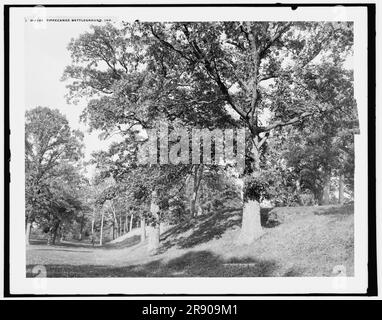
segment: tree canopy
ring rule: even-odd
[[[124,208],[154,226],[160,223],[165,215],[170,219],[180,219],[188,209],[191,217],[198,211],[196,203],[208,202],[208,193],[231,198],[242,194],[243,212],[241,242],[249,243],[261,234],[260,215],[260,201],[270,200],[275,205],[303,205],[303,197],[311,197],[311,203],[326,204],[334,176],[339,177],[338,184],[347,184],[351,190],[354,165],[353,134],[359,132],[353,85],[353,73],[345,65],[353,50],[353,24],[348,22],[182,22],[151,23],[137,21],[119,25],[109,24],[93,27],[70,42],[68,48],[73,62],[65,69],[62,79],[67,82],[69,101],[75,103],[85,97],[87,102],[81,117],[91,130],[100,130],[102,139],[117,135],[123,140],[112,144],[108,150],[94,153],[91,162],[97,166],[95,185],[103,186],[94,199],[94,205],[105,206],[114,227],[121,224]],[[35,209],[46,188],[67,213],[74,207],[77,211],[82,206],[63,188],[54,196],[58,179],[71,179],[70,186],[80,185],[72,173],[81,154],[81,134],[70,129],[65,118],[56,111],[45,108],[37,108],[27,114],[26,135],[26,155],[28,190],[28,216],[33,220]],[[217,164],[181,163],[177,165],[138,163],[138,153],[140,146],[147,142],[147,130],[156,129],[164,123],[171,129],[183,128],[191,138],[192,129],[245,129],[245,169],[240,177],[244,182],[244,190],[238,190],[230,166],[221,169]],[[102,227],[106,216],[102,212],[101,221]],[[178,142],[170,139],[170,147]],[[104,184],[104,179],[110,179],[110,184]]]

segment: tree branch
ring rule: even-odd
[[[265,127],[260,127],[258,130],[258,132],[268,132],[276,128],[295,124],[295,123],[299,122],[308,117],[314,114],[312,113],[314,112],[305,112],[287,121],[279,121],[269,126]]]
[[[229,61],[221,60],[230,70],[234,75],[237,81],[244,90],[248,92],[249,90],[249,88],[245,82],[240,78],[235,69],[236,69],[232,62],[233,61]]]
[[[264,57],[264,56],[269,48],[288,30],[291,26],[292,24],[291,22],[287,22],[280,30],[277,30],[273,36],[271,38],[264,46],[259,52],[259,54],[260,58]]]
[[[261,147],[265,142],[268,138],[269,136],[269,132],[266,132],[264,136],[260,141],[257,147],[259,150]]]
[[[150,26],[151,32],[156,39],[157,39],[163,44],[167,47],[171,49],[173,51],[179,54],[184,58],[187,60],[192,62],[192,59],[191,59],[185,55],[182,51],[177,49],[171,44],[160,37],[154,30],[153,26],[151,24]]]
[[[206,57],[195,41],[190,41],[190,36],[189,31],[186,24],[184,24],[184,33],[189,43],[193,48],[194,54],[198,60],[198,61],[202,60],[205,67],[207,71],[211,77],[217,84],[229,105],[237,112],[242,119],[246,119],[246,115],[245,112],[235,105],[230,94],[229,93],[228,89],[222,80],[218,71],[216,67],[216,64],[212,62],[208,59]]]

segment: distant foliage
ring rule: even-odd
[[[46,108],[38,107],[26,112],[25,139],[25,168],[26,186],[25,190],[26,198],[26,221],[36,223],[49,233],[54,242],[60,227],[75,220],[78,214],[86,208],[81,196],[81,188],[86,185],[86,180],[82,175],[79,161],[82,156],[82,142],[83,134],[78,131],[71,130],[66,119],[59,111]]]

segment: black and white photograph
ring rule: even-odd
[[[312,293],[366,293],[368,286],[368,177],[368,111],[371,107],[368,95],[368,33],[367,8],[330,6],[306,7],[196,7],[53,7],[39,6],[10,8],[10,160],[10,266],[11,292],[31,294],[229,294]]]

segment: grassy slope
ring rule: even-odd
[[[55,277],[122,277],[137,276],[141,277],[186,276],[212,277],[231,276],[331,276],[335,265],[345,265],[348,275],[354,275],[353,262],[354,255],[353,242],[353,206],[343,207],[313,207],[279,208],[272,211],[262,210],[262,222],[266,233],[251,246],[236,246],[234,241],[238,235],[240,223],[240,211],[230,210],[199,218],[181,226],[174,227],[163,234],[161,252],[155,256],[149,256],[146,252],[145,244],[137,244],[139,238],[100,248],[94,248],[88,245],[68,244],[52,247],[41,245],[32,245],[27,251],[27,275],[31,277],[31,268],[38,263],[47,266],[48,276]],[[276,216],[279,224],[270,222]]]

